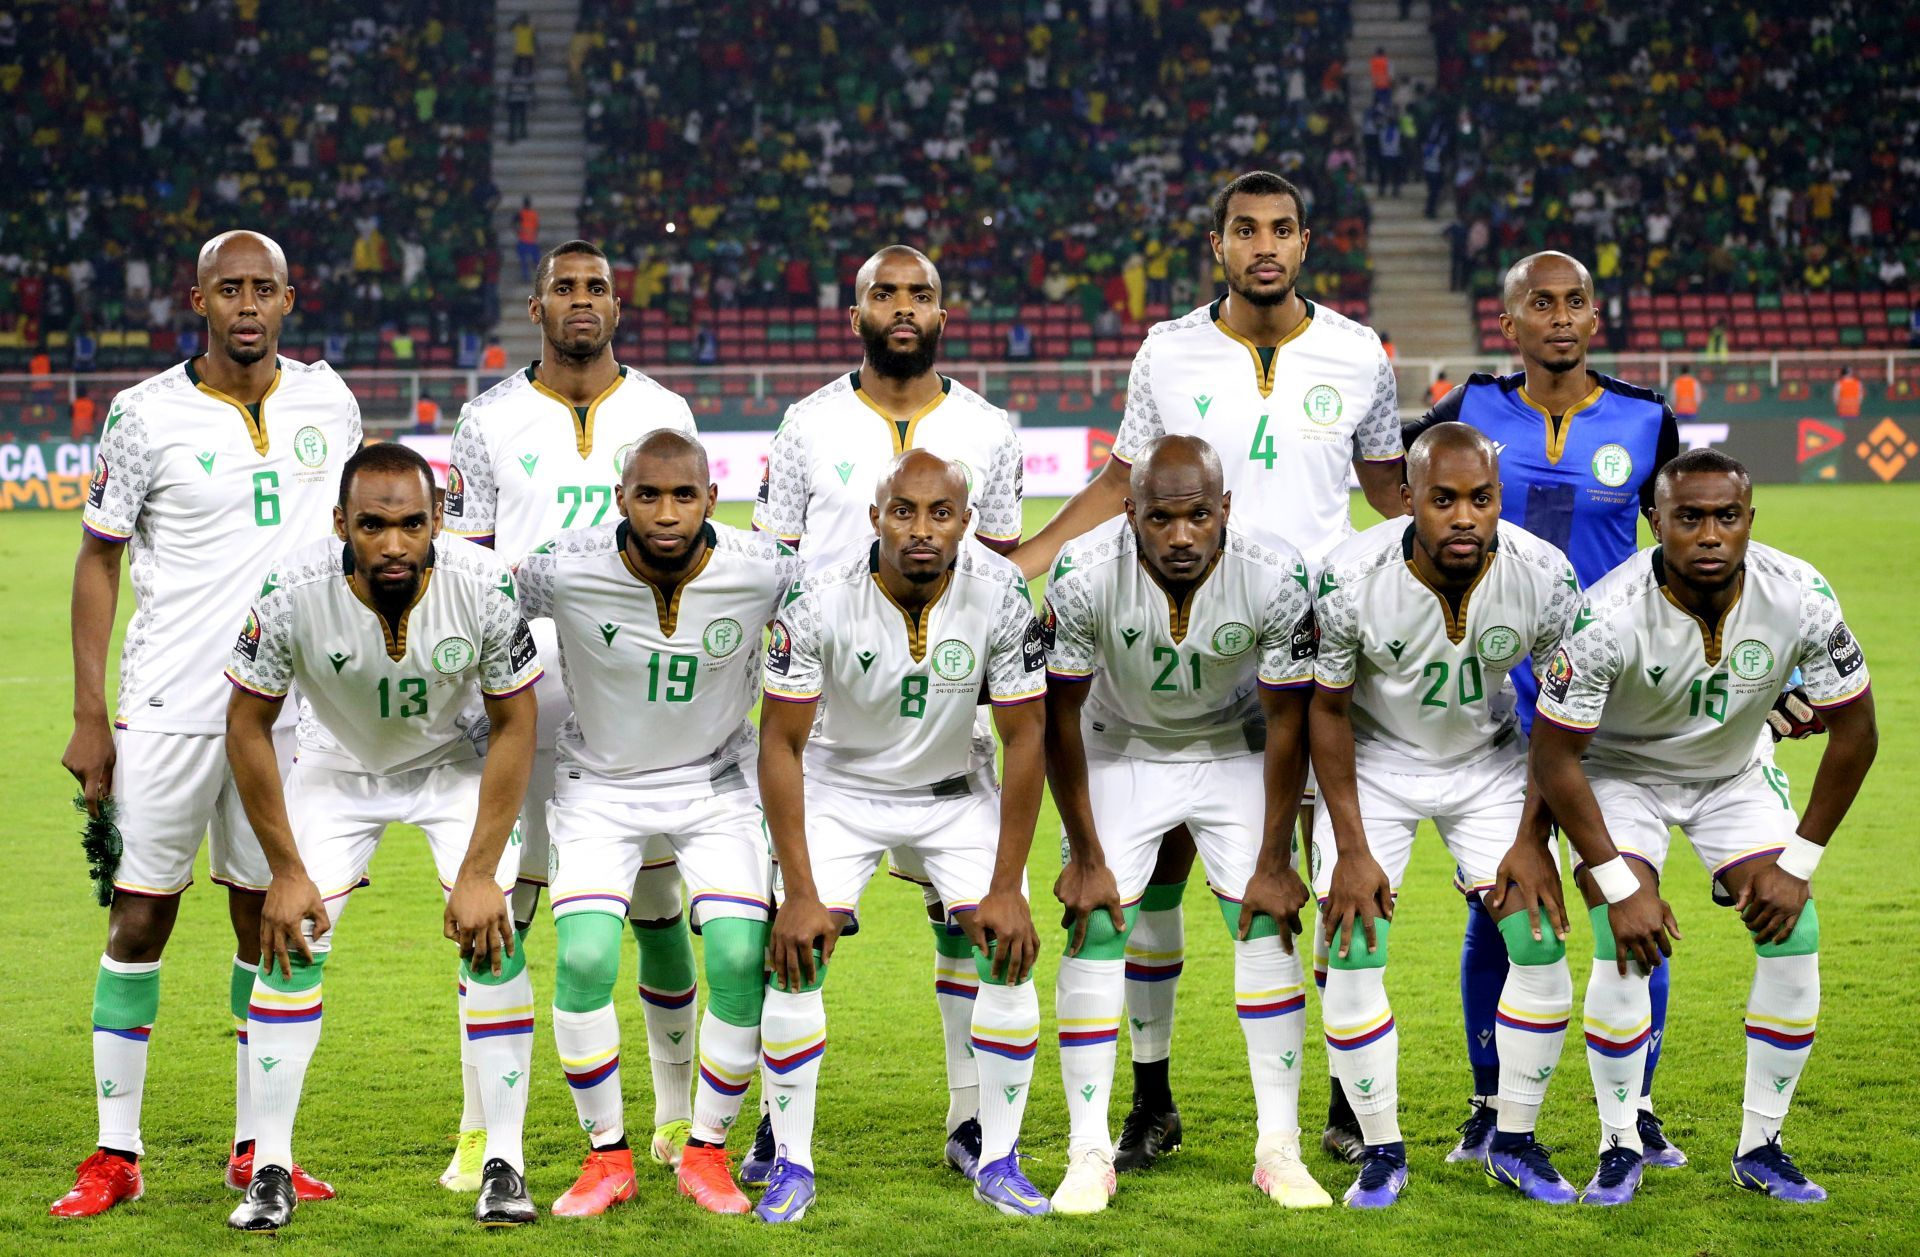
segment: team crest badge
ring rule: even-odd
[[[1617,488],[1625,484],[1633,473],[1633,460],[1625,447],[1616,443],[1608,443],[1596,450],[1591,461],[1592,474],[1599,483],[1610,488]]]
[[[1478,653],[1483,663],[1492,666],[1500,666],[1510,663],[1520,655],[1523,643],[1520,634],[1512,627],[1497,625],[1487,629],[1479,636],[1477,644]]]
[[[963,681],[971,675],[975,666],[975,656],[973,650],[965,643],[957,639],[947,639],[936,645],[931,655],[932,669],[942,678],[949,681]]]
[[[708,655],[717,659],[727,658],[739,647],[744,639],[744,633],[740,624],[732,618],[722,618],[712,622],[707,626],[702,639],[703,647]]]
[[[1743,680],[1756,681],[1764,678],[1773,670],[1774,658],[1772,651],[1766,644],[1756,639],[1745,639],[1734,646],[1728,657],[1729,664],[1734,674]]]
[[[1225,657],[1232,657],[1243,653],[1253,645],[1254,633],[1250,626],[1239,622],[1229,622],[1218,626],[1212,637],[1212,646],[1217,653]]]
[[[449,637],[441,641],[433,650],[430,658],[435,669],[444,675],[453,675],[463,671],[470,666],[475,657],[474,647],[467,639],[460,637]]]
[[[1343,411],[1343,400],[1339,391],[1331,385],[1319,384],[1308,390],[1303,399],[1303,408],[1306,418],[1317,425],[1327,426],[1339,421]]]
[[[293,448],[297,460],[305,467],[312,469],[320,468],[325,464],[328,452],[328,445],[324,434],[316,427],[309,425],[301,428],[294,437]]]

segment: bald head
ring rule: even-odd
[[[624,465],[622,477],[624,483],[633,484],[644,467],[656,464],[667,465],[682,469],[702,486],[709,482],[709,465],[707,453],[700,443],[675,430],[661,429],[650,434],[633,447]]]
[[[1490,439],[1477,429],[1461,422],[1445,422],[1430,427],[1415,440],[1406,455],[1407,475],[1416,497],[1420,496],[1422,488],[1432,477],[1435,464],[1444,459],[1450,464],[1456,457],[1465,460],[1477,470],[1484,469],[1484,479],[1498,481],[1498,453]]]
[[[260,274],[270,275],[283,286],[287,281],[288,271],[284,253],[278,243],[263,234],[248,230],[233,230],[216,235],[204,244],[197,258],[196,280],[200,287],[208,288],[220,277],[249,278]]]
[[[1594,287],[1590,272],[1584,264],[1566,253],[1549,250],[1535,253],[1522,258],[1507,270],[1502,284],[1502,306],[1508,312],[1512,314],[1531,292],[1540,291],[1558,294],[1570,288],[1583,291],[1590,305],[1593,297]]]
[[[1175,434],[1156,438],[1146,446],[1131,468],[1129,479],[1129,494],[1134,500],[1142,502],[1159,498],[1197,493],[1217,499],[1222,496],[1224,477],[1218,454],[1208,442],[1193,435]]]
[[[854,289],[855,305],[865,301],[869,289],[884,272],[901,277],[895,281],[903,286],[916,283],[930,287],[937,303],[941,287],[940,275],[933,262],[919,250],[902,244],[891,244],[877,251],[863,263],[856,275]]]
[[[875,506],[884,510],[888,502],[896,497],[909,496],[916,500],[925,497],[950,501],[957,510],[965,510],[968,504],[968,487],[966,478],[957,465],[922,449],[910,449],[898,455],[887,465],[876,485]]]

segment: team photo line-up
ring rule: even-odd
[[[1398,891],[1421,820],[1433,821],[1467,905],[1459,973],[1473,1094],[1449,1156],[1542,1204],[1626,1205],[1648,1169],[1686,1165],[1652,1104],[1677,922],[1660,889],[1672,825],[1683,830],[1755,948],[1734,1183],[1787,1202],[1826,1198],[1782,1147],[1781,1128],[1816,1034],[1819,918],[1809,882],[1870,768],[1878,739],[1866,664],[1831,587],[1811,565],[1753,539],[1754,491],[1742,465],[1711,448],[1685,451],[1661,394],[1592,371],[1593,281],[1576,258],[1538,252],[1507,271],[1501,322],[1523,369],[1469,378],[1403,429],[1391,365],[1375,332],[1298,294],[1311,236],[1299,190],[1257,170],[1217,191],[1210,239],[1226,292],[1148,333],[1134,360],[1113,457],[1036,535],[1022,540],[1022,451],[1007,413],[935,369],[945,317],[937,268],[913,247],[887,245],[860,267],[849,317],[863,360],[786,411],[748,532],[713,519],[716,492],[688,403],[611,353],[620,310],[606,256],[574,240],[541,258],[527,304],[542,356],[462,407],[443,486],[418,451],[363,439],[357,402],[333,370],[278,355],[281,324],[296,302],[279,245],[244,229],[205,242],[190,303],[207,322],[207,352],[120,392],[104,423],[72,590],[76,723],[62,762],[80,784],[89,857],[109,922],[91,1012],[98,1142],[51,1213],[86,1218],[143,1194],[141,1108],[165,948],[203,840],[234,922],[234,1228],[272,1232],[334,1189],[294,1161],[295,1114],[322,1031],[324,976],[336,931],[391,822],[424,830],[459,953],[457,1038],[465,1104],[443,1186],[473,1196],[482,1226],[533,1222],[522,1148],[537,1007],[525,937],[544,889],[555,927],[550,1026],[587,1149],[553,1215],[597,1216],[642,1189],[625,1117],[615,986],[624,933],[635,935],[654,1109],[639,1146],[698,1208],[789,1224],[816,1202],[814,1131],[831,960],[881,862],[924,893],[949,1092],[944,1157],[980,1201],[1007,1215],[1091,1214],[1183,1140],[1169,1062],[1187,883],[1197,858],[1229,934],[1255,1114],[1252,1184],[1283,1208],[1331,1206],[1300,1152],[1309,955],[1333,1086],[1321,1146],[1356,1169],[1345,1206],[1393,1207],[1410,1174],[1398,1113],[1398,1035],[1385,981]],[[1027,860],[1047,788],[1063,823],[1055,1038],[1070,1130],[1065,1177],[1044,1191],[1024,1171],[1018,1144],[1042,1038]],[[1566,948],[1593,946],[1580,1020],[1602,1135],[1589,1182],[1577,1189],[1534,1136],[1576,1007]],[[1774,741],[1826,735],[1807,810],[1796,816]],[[137,598],[110,707],[104,685],[125,553]],[[1114,1136],[1111,1105],[1122,1019],[1131,1025],[1132,1099]],[[760,1109],[751,1140],[729,1139],[756,1078]],[[1562,836],[1588,923],[1563,898]],[[1352,475],[1380,523],[1348,522]],[[703,939],[702,999],[689,927]]]

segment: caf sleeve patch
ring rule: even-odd
[[[791,634],[784,622],[777,619],[771,624],[765,665],[768,672],[783,676],[788,675],[791,664],[792,650]]]
[[[464,514],[464,477],[457,466],[449,466],[442,505],[444,516],[459,517]]]
[[[1556,650],[1546,669],[1542,684],[1543,691],[1555,702],[1565,702],[1574,674],[1574,667],[1567,650],[1562,646]]]
[[[104,502],[110,476],[109,466],[104,456],[97,458],[96,471],[91,481],[88,496],[88,504],[92,507],[99,508]]]
[[[1029,673],[1042,670],[1045,666],[1048,634],[1038,619],[1029,616],[1023,640],[1023,659],[1025,670]]]
[[[1290,643],[1290,659],[1296,662],[1315,658],[1318,638],[1317,620],[1313,608],[1309,607],[1298,622],[1291,636]]]
[[[763,475],[757,490],[757,502],[762,505],[768,504],[770,493],[770,463],[763,468]]]
[[[262,634],[262,626],[256,611],[250,611],[235,644],[235,650],[249,661],[256,661]]]
[[[516,673],[533,662],[536,654],[535,642],[526,620],[522,618],[518,622],[510,643],[509,656],[509,669]]]
[[[1826,648],[1830,660],[1840,677],[1848,677],[1860,669],[1864,661],[1861,649],[1843,620],[1836,624],[1827,639]]]
[[[1043,647],[1050,650],[1056,646],[1057,638],[1057,616],[1049,598],[1043,604],[1042,615],[1039,622]]]

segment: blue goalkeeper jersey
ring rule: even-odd
[[[1583,586],[1595,581],[1636,553],[1640,512],[1651,505],[1656,471],[1679,452],[1678,424],[1663,395],[1592,371],[1593,389],[1562,416],[1554,417],[1526,394],[1524,372],[1501,376],[1475,372],[1402,433],[1407,446],[1428,427],[1441,422],[1462,421],[1486,434],[1498,447],[1503,518],[1564,551]],[[1531,669],[1516,666],[1510,673],[1519,692],[1519,717],[1529,730],[1537,691]]]

